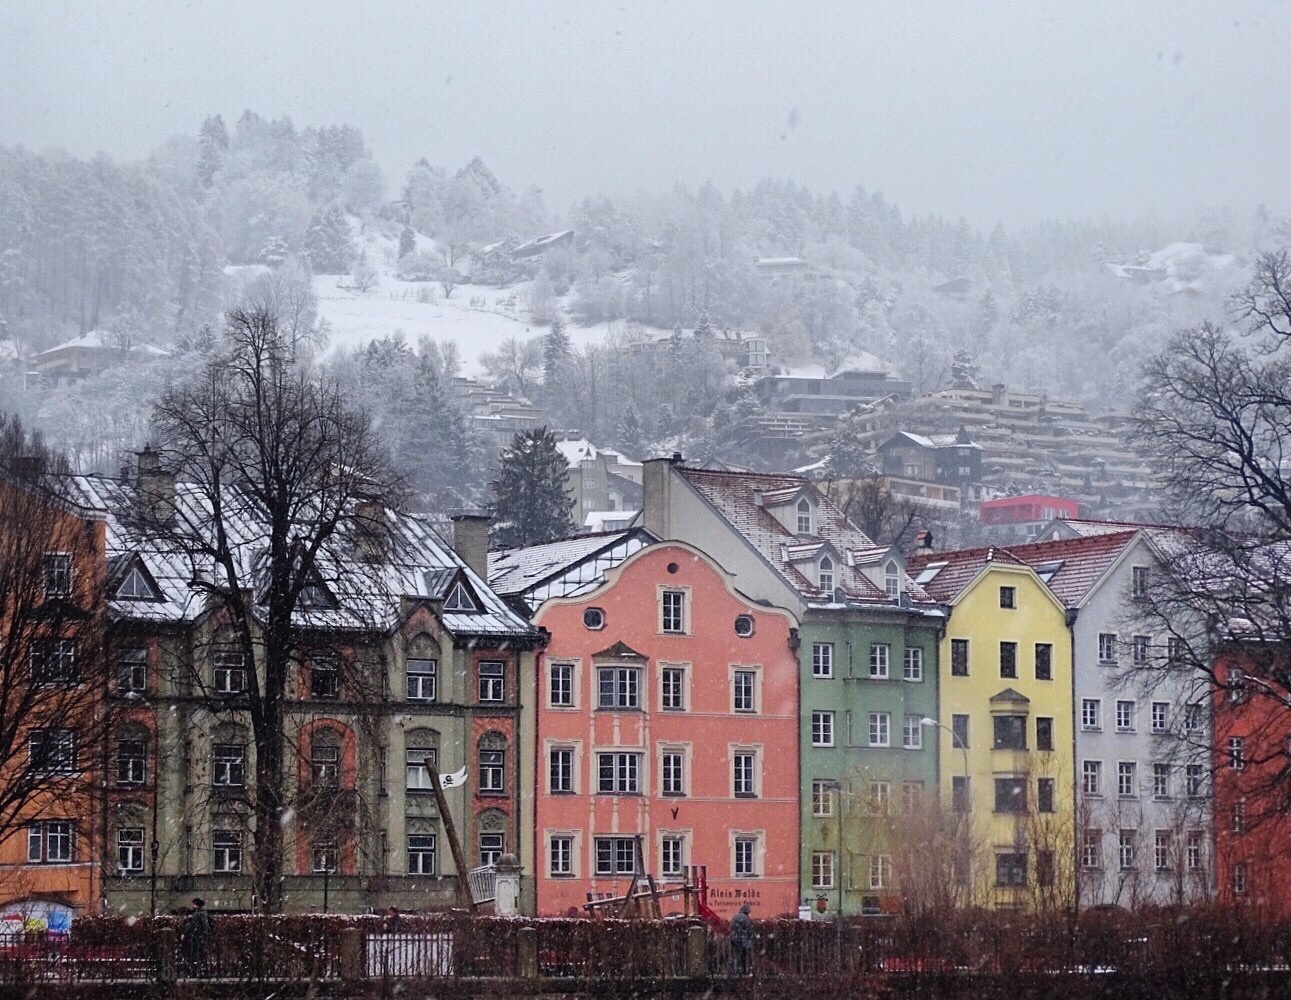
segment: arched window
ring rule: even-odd
[[[422,728],[409,731],[405,737],[406,761],[406,790],[413,792],[432,791],[432,786],[429,774],[425,766],[427,758],[438,766],[438,755],[439,734],[436,730]]]
[[[802,534],[810,534],[812,531],[812,508],[809,500],[804,497],[797,503],[797,533]]]
[[[819,588],[831,594],[834,588],[834,565],[831,558],[827,555],[821,557],[818,566]]]
[[[507,740],[501,732],[491,731],[480,737],[478,748],[478,789],[481,794],[505,794],[505,775]]]
[[[886,564],[885,571],[885,592],[890,597],[898,597],[901,591],[901,575],[899,567],[895,561],[890,561]]]
[[[482,812],[478,817],[479,829],[479,859],[481,865],[496,864],[499,858],[506,850],[507,815],[496,808]]]
[[[310,751],[311,777],[315,787],[333,788],[339,785],[341,753],[341,735],[333,729],[325,726],[314,729],[310,735],[311,746]]]

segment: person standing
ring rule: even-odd
[[[201,975],[205,972],[212,930],[212,920],[205,908],[205,901],[200,897],[195,897],[192,901],[192,907],[181,928],[180,939],[182,954],[185,966],[190,975]]]
[[[751,960],[754,938],[750,903],[744,903],[731,922],[730,940],[732,949],[736,975],[751,975]]]

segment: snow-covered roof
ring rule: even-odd
[[[607,571],[653,541],[653,536],[640,527],[616,532],[585,534],[543,544],[490,552],[488,566],[490,584],[498,594],[508,598],[522,597],[535,609],[548,598],[573,596],[598,586]]]
[[[584,518],[583,527],[592,532],[602,532],[625,529],[633,523],[640,514],[638,509],[626,510],[589,511]]]
[[[100,329],[95,329],[34,355],[34,359],[44,358],[70,349],[103,350],[119,351],[142,354],[158,357],[168,356],[169,352],[156,346],[141,342],[136,342],[113,332]]]
[[[577,467],[582,461],[593,460],[604,455],[620,466],[639,467],[641,463],[627,459],[618,451],[607,448],[598,448],[586,438],[578,438],[556,442],[557,449],[570,467]]]

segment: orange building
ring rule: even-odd
[[[592,589],[543,603],[533,620],[552,635],[538,678],[538,790],[535,845],[538,913],[563,914],[595,895],[625,893],[636,871],[651,873],[662,884],[680,882],[686,865],[706,865],[711,907],[729,916],[747,901],[762,918],[795,912],[798,901],[798,715],[796,623],[788,611],[752,602],[734,589],[731,577],[710,558],[687,544],[671,542],[647,545],[610,569]],[[666,912],[682,908],[676,897],[664,903]]]

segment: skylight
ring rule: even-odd
[[[915,578],[915,582],[921,585],[932,581],[935,577],[949,563],[944,561],[939,562],[929,563]]]
[[[1063,565],[1063,561],[1059,560],[1039,564],[1034,567],[1035,571],[1041,580],[1047,584]]]

